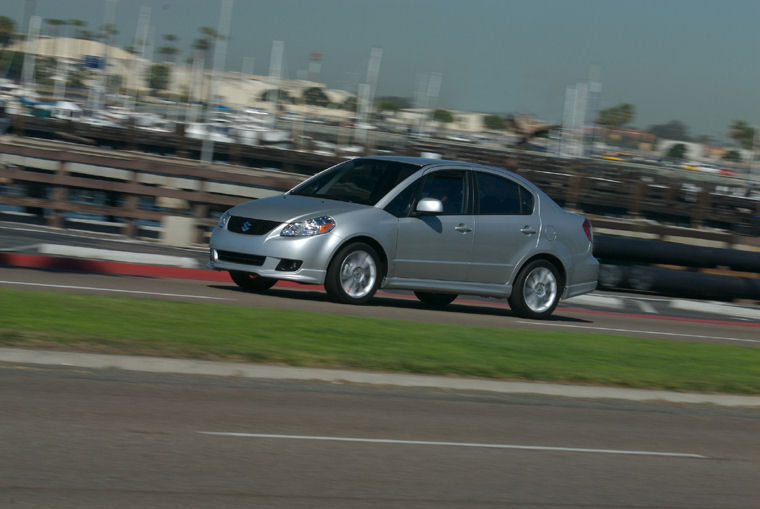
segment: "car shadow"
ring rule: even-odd
[[[496,307],[492,305],[495,301],[483,301],[483,306],[472,303],[460,303],[456,301],[446,306],[438,307],[425,304],[406,294],[399,293],[397,297],[392,297],[387,294],[376,296],[363,306],[370,307],[376,307],[441,311],[471,315],[490,316],[507,316],[518,317],[509,308],[507,303],[500,304]],[[280,288],[276,286],[263,292],[256,292],[262,295],[307,301],[334,303],[320,287],[297,289]],[[561,312],[556,312],[548,318],[537,322],[592,323],[591,321],[569,316],[563,316]],[[244,293],[250,293],[234,285],[217,284],[208,286],[209,288]]]

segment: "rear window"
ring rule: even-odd
[[[295,195],[316,197],[334,200],[371,205],[376,203],[397,185],[419,169],[417,165],[392,161],[360,158],[344,162],[317,175],[295,187],[290,193]]]

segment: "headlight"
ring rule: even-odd
[[[230,210],[227,210],[220,216],[219,221],[217,225],[218,228],[222,228],[222,229],[226,228],[231,216]]]
[[[332,230],[336,224],[333,218],[325,216],[287,224],[281,231],[279,235],[288,237],[305,236],[313,236],[323,234]]]

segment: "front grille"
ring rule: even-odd
[[[266,257],[262,256],[248,254],[228,251],[217,250],[218,260],[233,263],[257,266],[263,265]]]
[[[269,232],[282,223],[280,222],[255,219],[237,216],[232,216],[229,221],[227,228],[231,232],[249,235],[263,235]]]

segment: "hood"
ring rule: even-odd
[[[302,196],[284,194],[277,196],[253,200],[234,207],[231,211],[232,215],[262,220],[281,222],[290,222],[295,220],[328,215],[333,216],[343,213],[366,209],[367,205]]]

